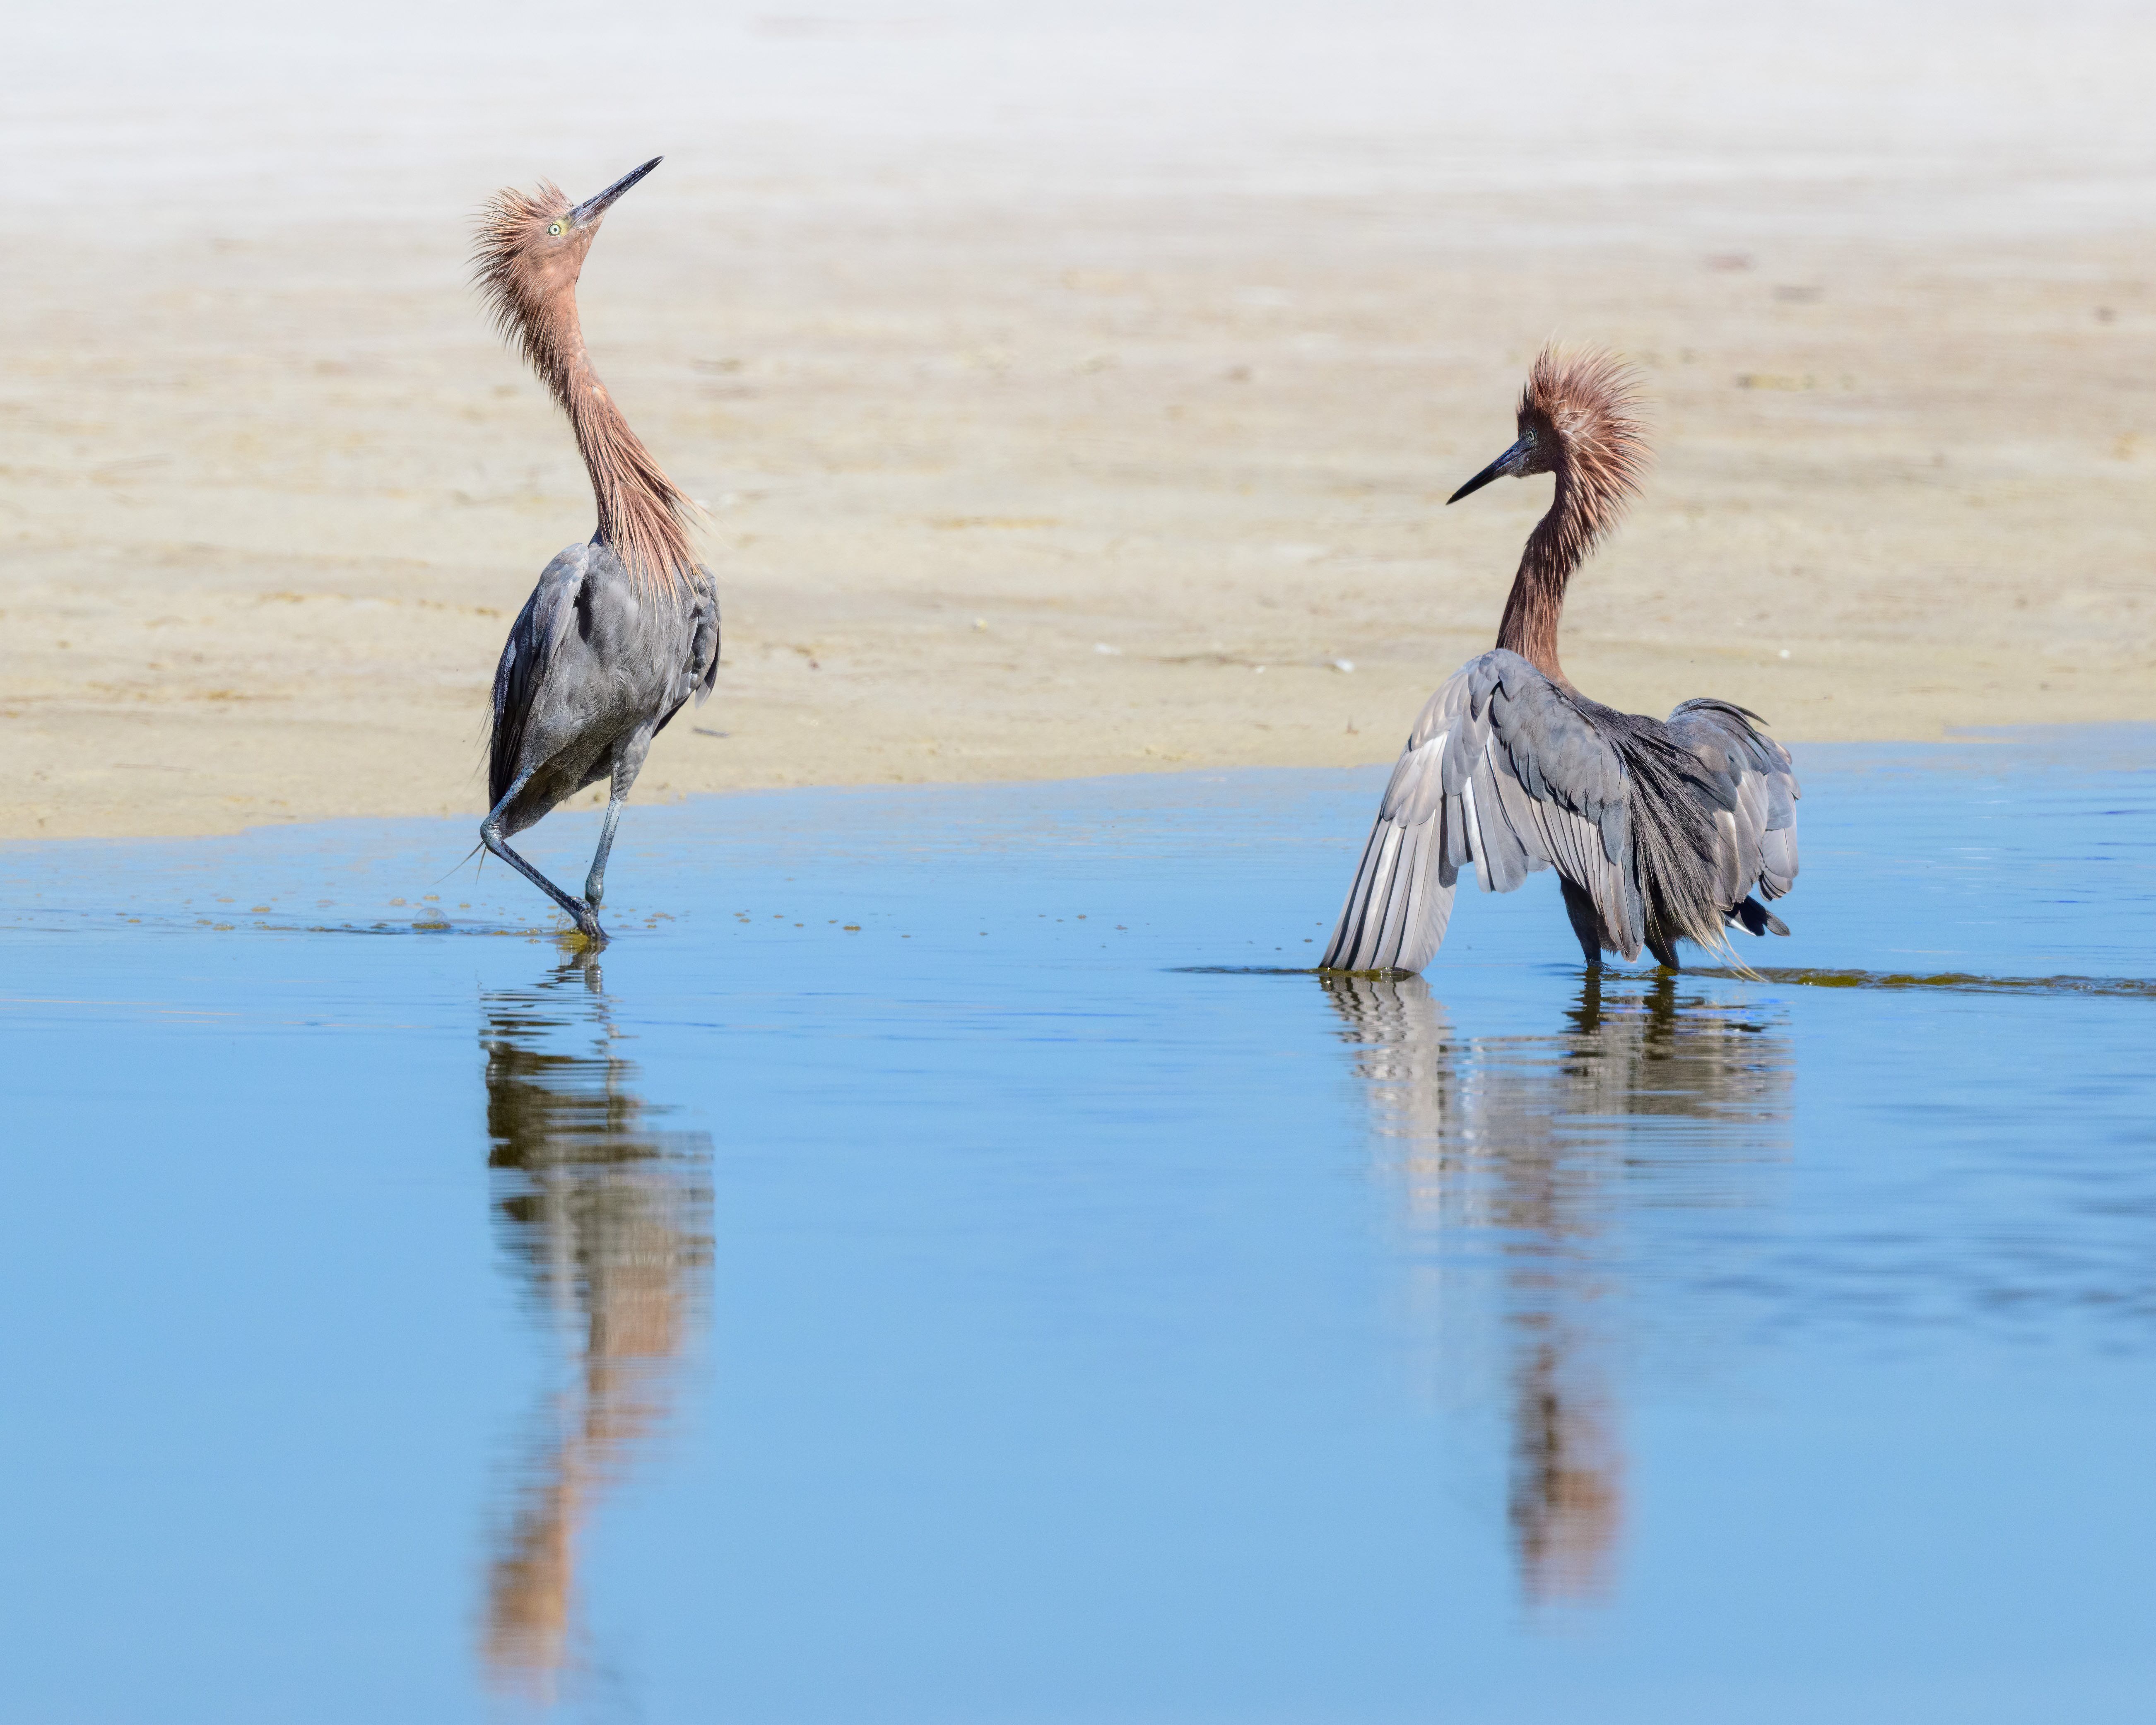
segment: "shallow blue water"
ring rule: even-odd
[[[1804,865],[1787,941],[1743,945],[1769,980],[1620,972],[1586,987],[1552,885],[1464,900],[1427,983],[1322,982],[1311,974],[1383,774],[1265,773],[1019,787],[773,793],[631,811],[613,870],[614,945],[581,968],[546,937],[522,883],[464,868],[461,824],[348,824],[192,843],[2,850],[9,1178],[0,1224],[8,1493],[0,1506],[0,1716],[46,1721],[457,1721],[551,1702],[576,1717],[796,1721],[2116,1721],[2156,1717],[2156,1491],[2147,1467],[2156,1400],[2156,732],[2128,730],[1803,752]],[[557,816],[531,848],[578,879],[593,824]]]

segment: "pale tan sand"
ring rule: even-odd
[[[1501,485],[1447,511],[1442,498],[1510,440],[1510,399],[1545,335],[1613,344],[1638,360],[1658,401],[1658,466],[1635,516],[1574,586],[1566,665],[1598,697],[1649,712],[1709,692],[1758,709],[1786,739],[1936,737],[1953,726],[2156,717],[2156,126],[2138,79],[2156,35],[2132,10],[1958,13],[1954,33],[1830,8],[1768,37],[1707,13],[1542,14],[1547,42],[1327,10],[1212,23],[1152,9],[1076,29],[1018,13],[640,16],[603,39],[542,18],[501,50],[481,13],[413,12],[366,43],[286,37],[274,10],[191,40],[151,13],[95,42],[49,22],[0,120],[17,182],[0,375],[0,836],[182,834],[338,815],[480,812],[485,692],[506,628],[548,557],[590,530],[591,503],[566,431],[464,285],[470,209],[495,184],[552,174],[579,196],[658,149],[668,163],[609,218],[583,296],[596,362],[661,459],[709,506],[727,629],[718,697],[661,737],[639,798],[750,787],[1387,761],[1430,689],[1491,637],[1507,582],[1548,482]]]

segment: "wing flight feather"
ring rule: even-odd
[[[1621,757],[1567,695],[1520,655],[1500,649],[1471,660],[1430,699],[1391,777],[1321,968],[1356,970],[1421,970],[1442,944],[1460,870],[1471,865],[1484,891],[1512,891],[1535,870],[1553,866],[1589,894],[1628,958],[1640,951],[1641,921],[1637,887],[1629,879],[1629,779]]]
[[[1727,904],[1734,906],[1752,892],[1769,901],[1791,891],[1798,871],[1796,803],[1801,793],[1787,749],[1754,728],[1753,715],[1727,702],[1697,699],[1681,705],[1671,714],[1667,726],[1673,739],[1698,757],[1707,773],[1727,795],[1732,812],[1717,819],[1716,870]]]

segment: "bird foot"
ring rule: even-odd
[[[589,949],[595,951],[607,945],[609,938],[599,923],[591,906],[579,903],[575,912],[575,932]]]

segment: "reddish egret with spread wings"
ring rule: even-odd
[[[1636,492],[1645,456],[1635,376],[1610,355],[1545,350],[1535,361],[1517,410],[1517,441],[1447,500],[1454,503],[1502,475],[1555,475],[1553,505],[1530,535],[1502,616],[1496,648],[1467,662],[1425,705],[1392,776],[1321,968],[1419,972],[1434,957],[1446,930],[1458,872],[1471,864],[1484,891],[1511,891],[1532,871],[1553,866],[1588,968],[1598,969],[1605,950],[1634,959],[1643,946],[1672,970],[1679,937],[1727,953],[1726,927],[1784,935],[1789,930],[1760,903],[1789,892],[1798,870],[1794,778],[1788,752],[1754,728],[1758,716],[1718,699],[1686,701],[1666,721],[1622,713],[1580,694],[1557,657],[1558,629],[1568,579]]]
[[[532,195],[504,190],[489,203],[478,235],[477,276],[503,335],[516,342],[567,415],[596,495],[598,525],[590,542],[567,547],[550,562],[511,629],[493,680],[489,814],[480,827],[483,845],[555,900],[594,945],[606,939],[596,917],[620,811],[654,737],[693,695],[701,703],[714,684],[720,648],[719,612],[711,575],[691,557],[687,526],[695,506],[659,467],[593,372],[582,334],[574,293],[585,257],[609,206],[660,164],[655,157],[586,202],[573,205],[551,184]],[[562,891],[508,845],[506,837],[530,827],[562,801],[603,778],[610,779],[609,803],[582,901]]]

